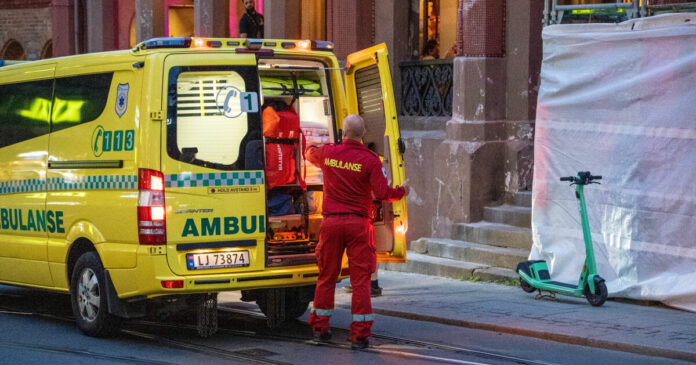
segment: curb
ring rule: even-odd
[[[696,362],[696,353],[685,352],[654,347],[617,342],[583,337],[518,328],[484,323],[431,316],[376,308],[373,305],[373,312],[377,314],[414,320],[430,322],[463,327],[531,337],[563,343],[631,353],[642,355],[660,357],[692,362]],[[349,306],[340,306],[349,309]]]

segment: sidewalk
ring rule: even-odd
[[[533,337],[566,343],[696,362],[696,313],[689,312],[658,306],[645,306],[608,300],[602,307],[593,307],[583,298],[559,296],[555,299],[534,300],[535,293],[525,293],[520,288],[489,283],[471,282],[416,274],[379,270],[379,284],[384,288],[382,297],[373,298],[373,312],[378,314]],[[336,290],[336,303],[337,307],[350,308],[350,294]],[[343,281],[339,287],[347,286],[349,281]]]

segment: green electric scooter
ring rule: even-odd
[[[585,185],[594,184],[600,184],[592,180],[600,180],[602,176],[593,176],[588,172],[578,172],[577,176],[561,177],[559,181],[569,181],[576,186],[576,195],[580,208],[580,214],[586,252],[586,259],[577,285],[553,281],[550,276],[547,264],[544,260],[535,260],[520,262],[517,267],[517,272],[520,277],[520,286],[524,291],[530,293],[538,289],[539,293],[537,297],[541,297],[543,291],[573,296],[585,296],[589,303],[594,306],[600,306],[606,301],[608,294],[604,279],[599,276],[597,272],[583,189]]]

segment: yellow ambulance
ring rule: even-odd
[[[0,283],[69,292],[78,327],[89,336],[106,336],[118,331],[123,319],[141,317],[150,311],[173,312],[193,309],[200,335],[210,335],[217,329],[216,292],[242,290],[242,300],[256,302],[273,323],[301,316],[312,299],[318,271],[314,254],[321,220],[322,171],[304,162],[298,141],[291,160],[298,177],[270,190],[265,172],[268,143],[262,133],[262,110],[271,102],[290,104],[299,116],[305,140],[314,143],[340,143],[341,121],[349,113],[361,114],[369,125],[365,142],[382,157],[390,182],[395,185],[404,182],[403,143],[400,138],[386,48],[383,44],[349,55],[346,67],[340,67],[330,42],[299,40],[162,38],[145,41],[131,50],[81,55],[0,66],[0,250]],[[376,203],[373,210],[379,261],[405,262],[406,202],[393,203]]]

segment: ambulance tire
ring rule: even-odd
[[[302,316],[307,310],[311,301],[312,300],[302,300],[299,296],[297,290],[289,288],[285,289],[281,289],[278,291],[284,293],[284,318],[280,319],[275,316],[277,309],[273,300],[269,301],[267,296],[262,294],[256,300],[257,304],[261,310],[270,320],[271,327],[294,320]],[[280,298],[275,297],[275,301]]]
[[[296,319],[302,316],[307,310],[309,306],[310,301],[300,301],[298,302],[293,302],[289,303],[287,301],[285,305],[286,307],[286,319]]]
[[[72,274],[70,289],[72,310],[79,329],[88,336],[97,337],[108,337],[120,332],[122,322],[121,318],[108,313],[107,288],[103,266],[97,253],[93,251],[82,254],[78,259]]]

